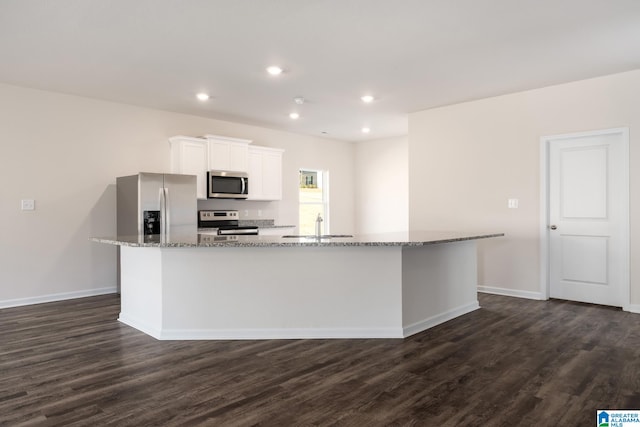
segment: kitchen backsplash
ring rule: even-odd
[[[247,226],[268,227],[273,227],[275,222],[273,219],[251,219],[247,220],[241,219],[237,222],[239,226]]]
[[[237,210],[239,214],[239,220],[253,220],[262,221],[262,220],[279,222],[280,218],[278,216],[279,211],[277,202],[269,202],[219,199],[212,199],[208,200],[198,200],[198,210]]]

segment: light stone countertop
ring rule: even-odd
[[[504,236],[505,233],[469,232],[431,231],[412,231],[404,232],[358,235],[353,237],[323,237],[319,239],[314,236],[308,237],[285,238],[280,236],[262,236],[258,235],[246,236],[223,236],[200,234],[161,236],[162,235],[140,236],[94,237],[90,239],[95,242],[115,245],[135,247],[189,248],[204,247],[264,247],[347,246],[420,246],[434,244],[499,237]]]

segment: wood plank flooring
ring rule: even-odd
[[[0,426],[40,425],[117,426],[173,426],[192,425],[233,426],[548,426],[593,426],[597,409],[640,409],[640,316],[601,306],[558,301],[534,301],[480,294],[481,309],[407,339],[222,341],[158,341],[118,322],[119,296],[111,295],[0,310]]]

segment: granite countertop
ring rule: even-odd
[[[431,231],[404,232],[360,235],[350,237],[324,237],[319,239],[315,237],[299,237],[287,238],[279,236],[262,236],[258,235],[246,236],[223,236],[200,234],[161,236],[162,235],[139,236],[95,237],[90,239],[95,242],[115,245],[137,247],[190,248],[201,247],[271,247],[314,246],[419,246],[442,243],[498,237],[504,236],[505,233]]]

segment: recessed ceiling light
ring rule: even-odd
[[[276,75],[280,75],[283,71],[283,69],[281,67],[277,66],[270,66],[266,69],[268,73],[275,76]]]
[[[372,103],[370,102],[374,101],[374,97],[371,95],[365,95],[361,97],[361,100],[366,103]]]
[[[298,113],[294,112],[293,112],[289,114],[289,117],[294,120],[299,118],[300,117]]]
[[[370,128],[368,127],[363,127],[362,130],[363,133],[368,133],[370,132]]]
[[[197,99],[198,99],[202,101],[206,101],[206,100],[210,99],[210,95],[209,95],[205,93],[199,93],[196,95]]]

